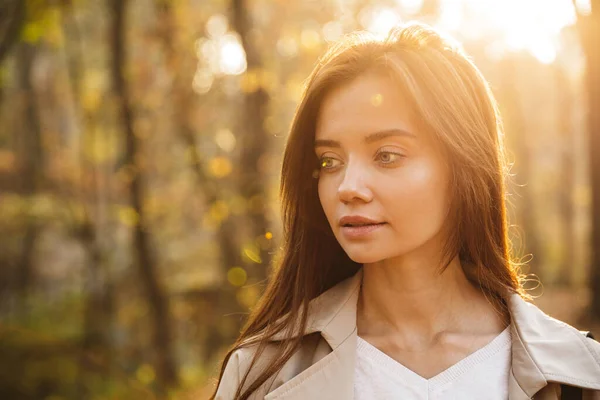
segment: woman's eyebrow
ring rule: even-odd
[[[314,148],[321,147],[326,147],[341,148],[341,143],[337,141],[333,140],[323,139],[316,139],[314,143]]]
[[[392,136],[398,136],[411,138],[416,139],[416,135],[410,132],[401,129],[397,129],[389,129],[372,133],[366,136],[364,140],[367,143],[372,143],[383,139]]]
[[[383,139],[389,137],[394,136],[398,136],[411,138],[415,139],[416,135],[410,132],[400,129],[388,129],[369,134],[364,138],[364,142],[368,143],[372,143]],[[338,141],[326,139],[316,139],[314,145],[315,148],[320,147],[326,147],[341,148],[341,143]]]

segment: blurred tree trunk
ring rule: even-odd
[[[191,115],[195,112],[190,84],[195,70],[190,71],[189,66],[182,59],[176,48],[175,38],[177,35],[175,31],[174,15],[171,4],[160,1],[159,6],[162,14],[161,18],[165,24],[161,35],[166,52],[166,58],[169,62],[168,69],[174,78],[171,93],[175,112],[173,119],[191,155],[191,163],[199,186],[206,198],[208,205],[214,204],[220,199],[218,182],[206,174],[206,167],[198,148],[196,140],[196,133],[190,123]],[[234,219],[231,215],[219,225],[217,236],[219,242],[222,268],[225,273],[234,266],[242,266],[244,262],[240,255],[240,247],[236,240],[237,236]]]
[[[25,199],[29,202],[26,208],[27,212],[21,251],[17,272],[17,289],[22,294],[27,294],[34,280],[34,270],[33,259],[35,243],[40,230],[39,223],[31,213],[33,197],[38,191],[42,180],[44,159],[44,151],[42,143],[41,132],[35,92],[32,82],[32,71],[38,46],[22,42],[17,49],[17,69],[20,92],[19,96],[22,127],[21,134],[17,136],[19,144],[17,154],[21,163],[21,185],[20,190]]]
[[[242,266],[246,264],[241,256],[240,247],[236,240],[239,235],[236,225],[236,221],[231,215],[220,222],[217,232],[217,236],[222,274],[226,277],[229,270],[235,266]],[[244,311],[237,301],[235,288],[225,281],[224,285],[218,292],[215,303],[214,298],[214,289],[209,287],[204,292],[201,301],[213,300],[211,302],[216,308],[218,312],[211,314],[215,317],[214,321],[209,318],[203,322],[208,326],[217,326],[223,322],[221,318],[225,315],[241,315]],[[209,329],[205,349],[205,359],[211,359],[223,345],[232,343],[235,339],[241,328],[244,321],[239,318],[235,320],[236,326],[228,334],[223,334],[222,330],[216,329]],[[212,186],[202,167],[202,161],[195,142],[194,136],[188,133],[185,137],[189,140],[188,148],[192,149],[192,162],[198,185],[203,189],[209,204],[213,204],[218,200],[218,196],[213,192],[206,189]]]
[[[74,237],[81,242],[86,251],[87,267],[84,283],[84,292],[87,296],[84,309],[83,332],[76,389],[78,399],[90,397],[86,383],[87,373],[94,371],[109,375],[112,363],[112,354],[110,342],[110,328],[113,322],[114,308],[114,294],[110,272],[105,264],[104,249],[100,239],[103,235],[101,228],[102,214],[100,200],[100,192],[97,163],[87,161],[82,143],[91,134],[90,142],[94,143],[95,127],[94,119],[89,110],[83,110],[80,88],[84,72],[81,31],[75,17],[75,5],[65,1],[61,10],[62,22],[65,38],[64,48],[74,109],[77,120],[79,143],[78,147],[80,163],[79,180],[79,191],[75,193],[65,193],[66,197],[70,196],[83,205],[85,212],[82,220],[74,215],[71,230]],[[84,188],[87,178],[93,181],[88,193]]]
[[[574,161],[573,126],[572,122],[574,98],[570,90],[570,85],[564,69],[560,64],[555,63],[554,68],[556,78],[557,94],[558,124],[561,137],[561,172],[559,185],[560,189],[559,197],[562,239],[563,253],[557,281],[559,285],[569,286],[573,284],[575,251],[574,209],[572,200],[575,189],[574,178]]]
[[[588,130],[590,180],[592,196],[591,203],[591,215],[592,219],[591,236],[591,254],[590,279],[592,294],[592,299],[590,309],[590,317],[600,320],[600,158],[597,154],[600,154],[600,94],[600,0],[590,0],[591,6],[591,11],[589,15],[578,14],[578,24],[582,45],[586,58],[586,78],[585,82],[587,90],[587,132]],[[573,5],[577,8],[574,0]]]
[[[250,205],[249,210],[254,242],[260,239],[269,229],[269,224],[266,217],[268,199],[266,190],[268,183],[259,166],[262,157],[267,155],[271,147],[271,140],[263,125],[266,118],[269,96],[264,84],[259,84],[255,90],[243,94],[243,107],[240,126],[244,127],[243,131],[238,135],[240,148],[239,183],[240,193]],[[233,26],[240,36],[246,56],[247,68],[246,74],[256,74],[259,79],[262,75],[263,65],[260,53],[251,36],[252,24],[248,10],[249,1],[243,0],[232,0]],[[268,248],[259,245],[260,251],[261,265],[253,271],[255,277],[259,280],[266,278],[271,262],[271,256]]]
[[[21,29],[25,21],[26,15],[26,0],[3,0],[0,4],[0,65],[12,47],[17,43]]]
[[[138,219],[133,231],[135,262],[138,268],[150,307],[153,327],[153,344],[155,353],[158,359],[156,365],[158,382],[162,389],[177,385],[177,376],[176,367],[172,352],[172,326],[169,320],[169,312],[168,301],[159,282],[156,271],[157,262],[151,248],[148,223],[143,208],[143,203],[145,188],[143,178],[143,166],[140,162],[141,148],[140,140],[135,134],[133,128],[133,114],[129,100],[127,84],[125,77],[125,25],[126,0],[112,0],[111,8],[113,19],[111,42],[113,57],[111,68],[115,93],[121,120],[125,133],[125,139],[126,145],[124,158],[125,166],[131,172],[130,191],[130,198],[132,207],[136,214]]]
[[[194,127],[190,123],[192,114],[197,111],[194,106],[194,96],[190,83],[193,79],[197,62],[194,58],[191,63],[183,57],[188,53],[179,50],[180,46],[176,38],[179,37],[176,27],[175,15],[172,3],[161,1],[156,2],[161,24],[160,34],[168,63],[167,68],[174,80],[169,95],[173,102],[173,121],[191,156],[191,164],[196,180],[197,185],[204,195],[209,206],[218,202],[221,198],[217,180],[208,176],[203,158],[198,149]],[[223,276],[227,276],[227,272],[233,267],[238,266],[248,267],[247,263],[241,258],[241,248],[239,242],[239,233],[235,225],[240,222],[234,215],[230,214],[219,223],[216,236],[220,258],[220,268]],[[217,318],[226,314],[239,313],[244,311],[237,301],[235,295],[235,288],[227,283],[215,296],[214,288],[208,288],[200,294],[195,291],[195,298],[200,297],[199,301],[208,301],[216,307],[217,311],[211,314]],[[242,321],[236,320],[238,326],[232,330],[230,337],[223,335],[219,329],[210,329],[205,346],[205,359],[211,359],[223,345],[231,343],[241,328]],[[211,321],[209,317],[205,322],[207,326],[217,326],[221,321],[216,319]]]
[[[520,201],[516,204],[516,217],[523,229],[522,245],[525,254],[530,254],[534,257],[529,264],[530,268],[529,273],[534,274],[543,281],[543,256],[539,242],[535,216],[534,195],[532,188],[531,153],[528,144],[527,126],[522,104],[522,95],[517,91],[520,86],[518,79],[518,55],[509,55],[500,64],[500,72],[505,113],[505,123],[507,130],[507,137],[511,138],[510,143],[510,149],[515,153],[515,160],[513,170],[516,174],[516,187],[510,188],[515,192]]]
[[[110,340],[110,328],[113,322],[114,308],[114,293],[108,269],[104,265],[103,253],[98,240],[95,226],[87,215],[85,219],[78,228],[77,237],[82,243],[86,251],[88,268],[84,283],[86,296],[83,320],[83,336],[81,342],[81,349],[79,357],[79,368],[76,386],[78,398],[88,398],[90,394],[86,384],[87,372],[99,372],[105,376],[110,376],[112,361],[112,352]]]

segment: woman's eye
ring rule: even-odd
[[[384,164],[391,164],[397,161],[403,156],[402,154],[384,151],[377,154],[377,159]]]
[[[341,161],[331,157],[322,157],[319,161],[319,165],[320,169],[324,169],[326,170],[335,168],[340,165]]]

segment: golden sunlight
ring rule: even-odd
[[[468,14],[468,25],[475,25],[478,31],[486,31],[500,39],[507,51],[523,50],[528,51],[542,63],[550,63],[555,60],[560,32],[565,26],[571,25],[575,22],[576,16],[571,0],[505,0],[501,2],[490,0],[445,0],[444,3],[458,7],[458,3],[463,2],[466,7],[462,7]]]
[[[560,31],[575,22],[576,16],[572,0],[505,0],[501,1],[491,0],[440,0],[440,11],[435,26],[451,33],[460,39],[470,39],[485,38],[500,43],[494,43],[495,51],[501,53],[509,51],[527,51],[543,63],[551,63],[555,60],[558,49]],[[359,21],[363,27],[379,36],[383,35],[394,25],[404,19],[411,19],[422,3],[422,0],[396,0],[397,7],[380,7],[376,5],[367,7],[359,14]],[[589,0],[576,0],[579,11],[585,12]]]
[[[399,23],[400,23],[400,16],[396,9],[385,7],[368,7],[361,11],[358,17],[360,22],[363,27],[374,34],[379,37],[384,37],[391,28]]]

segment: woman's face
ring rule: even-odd
[[[401,96],[397,86],[389,78],[369,72],[327,94],[322,104],[316,128],[315,149],[320,169],[318,187],[319,199],[329,223],[339,243],[351,259],[359,263],[371,263],[395,257],[402,257],[420,249],[426,252],[439,249],[443,239],[441,229],[448,212],[448,192],[449,172],[442,155],[429,136],[418,129],[411,116],[407,102]]]

